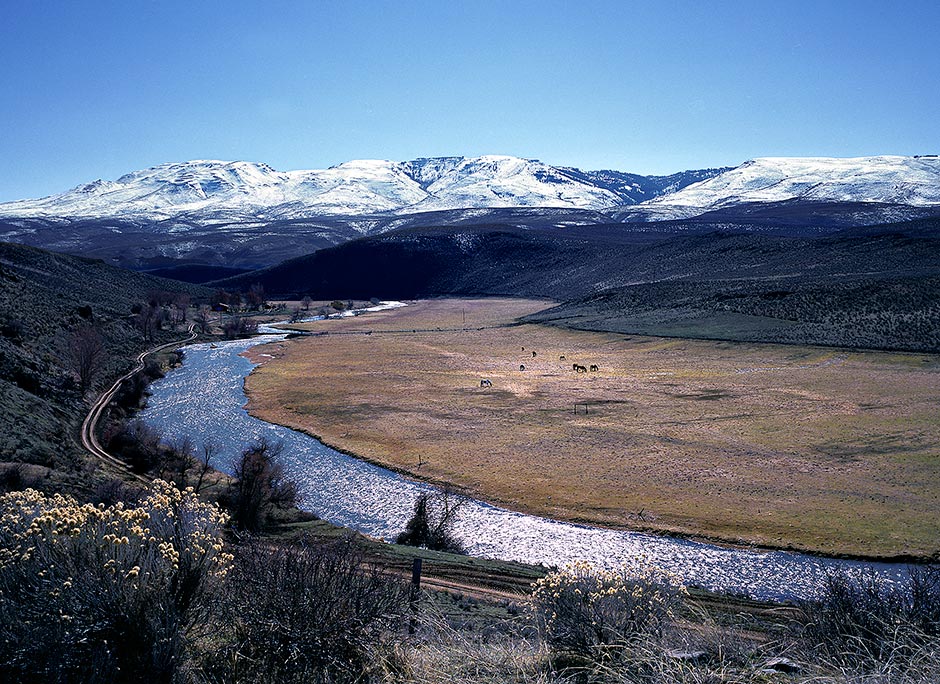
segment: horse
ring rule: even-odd
[[[480,382],[480,386],[481,388],[488,387],[492,387],[492,382],[488,379],[481,379]]]
[[[593,372],[599,371],[599,366],[596,364],[591,364],[590,367],[590,371]]]
[[[584,373],[588,372],[588,368],[582,365],[575,364],[575,370],[579,373]]]
[[[520,364],[519,369],[520,371],[524,371],[526,370],[526,366],[524,364]]]

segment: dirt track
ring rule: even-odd
[[[169,348],[183,345],[196,339],[195,324],[189,326],[189,337],[160,345],[145,351],[138,355],[135,367],[116,380],[112,385],[96,399],[82,424],[80,436],[82,444],[91,454],[103,462],[122,471],[137,480],[145,484],[149,484],[149,480],[145,477],[130,470],[125,463],[108,453],[101,445],[97,437],[98,424],[106,408],[113,398],[122,383],[143,369],[147,357]]]

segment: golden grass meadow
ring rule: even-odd
[[[246,381],[251,414],[305,431],[338,448],[421,479],[449,483],[491,503],[554,518],[621,528],[645,529],[738,543],[872,557],[927,556],[940,552],[940,393],[940,358],[933,355],[862,352],[823,348],[674,339],[575,331],[514,322],[551,304],[543,301],[512,299],[445,299],[414,302],[405,308],[299,326],[321,334],[253,348],[248,354],[260,364]],[[572,365],[597,366],[598,371],[576,372]]]

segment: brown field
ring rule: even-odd
[[[543,301],[491,300],[420,301],[404,309],[302,326],[331,334],[253,348],[251,355],[263,364],[248,378],[249,410],[264,419],[302,429],[339,448],[423,479],[452,483],[493,503],[555,518],[819,552],[873,556],[910,555],[924,557],[940,551],[940,356],[857,352],[821,348],[655,338],[565,330],[536,325],[503,325],[547,305]],[[571,364],[598,365],[598,372],[575,373]],[[480,388],[482,377],[491,380],[492,388]]]

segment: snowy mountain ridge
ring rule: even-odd
[[[328,215],[403,214],[464,208],[549,207],[572,209],[600,209],[637,202],[657,196],[659,186],[683,185],[720,173],[720,169],[693,172],[684,183],[685,173],[667,177],[644,176],[613,171],[591,172],[551,166],[538,161],[498,155],[471,157],[426,158],[403,162],[380,160],[353,160],[323,170],[277,171],[266,164],[240,161],[197,160],[180,163],[168,163],[127,174],[114,181],[98,180],[50,197],[0,204],[0,216],[28,218],[93,218],[141,216],[153,220],[202,215],[206,220],[252,220],[306,218]]]
[[[770,204],[797,200],[810,203],[876,203],[917,207],[940,205],[940,156],[889,156],[885,155],[853,158],[773,157],[753,159],[718,175],[627,209],[627,214],[644,215],[651,220],[691,218],[713,210],[747,204]]]
[[[404,216],[433,211],[533,207],[603,211],[620,220],[660,220],[689,218],[727,207],[795,201],[822,203],[873,203],[919,207],[940,205],[940,159],[936,156],[881,156],[850,158],[757,158],[730,169],[706,169],[656,177],[615,171],[586,171],[503,155],[425,158],[408,161],[353,160],[322,170],[278,171],[260,162],[201,160],[163,164],[124,175],[114,181],[98,180],[50,197],[0,204],[0,217],[15,219],[97,219],[116,218],[154,222],[178,219],[205,225],[303,219],[331,216]]]

